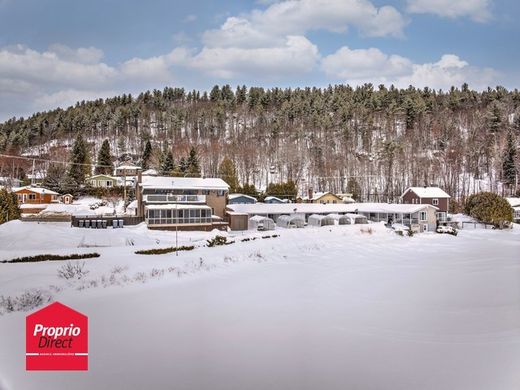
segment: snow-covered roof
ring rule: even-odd
[[[180,209],[178,210],[189,209],[212,209],[208,206],[204,205],[198,205],[178,204],[170,203],[170,204],[148,205],[144,208],[149,209],[154,209],[175,210]]]
[[[509,203],[511,207],[519,207],[520,205],[520,198],[518,197],[509,197],[505,199],[509,202]]]
[[[119,170],[124,169],[128,170],[135,169],[141,169],[141,167],[132,165],[122,165],[115,167],[115,170]]]
[[[281,202],[282,203],[286,203],[287,201],[286,199],[282,199],[275,196],[269,196],[265,197],[264,201],[272,201],[272,200]]]
[[[142,172],[143,177],[144,176],[156,176],[158,175],[158,171],[154,169],[148,169]]]
[[[118,178],[107,174],[95,174],[97,175],[88,176],[86,180],[96,179],[100,177],[105,177],[115,181],[119,180]]]
[[[13,187],[12,192],[17,192],[23,190],[27,190],[35,193],[42,194],[59,195],[57,192],[41,187],[25,186],[23,187]]]
[[[229,194],[228,198],[231,200],[236,199],[242,197],[243,197],[247,198],[256,202],[256,198],[253,197],[245,194],[233,193],[235,194]]]
[[[352,203],[348,204],[342,203],[333,204],[305,203],[290,204],[280,203],[257,203],[255,204],[230,204],[226,207],[233,211],[255,215],[303,213],[309,214],[318,213],[353,213],[357,212],[378,213],[414,213],[429,208],[437,209],[437,207],[425,204],[399,204],[377,203]]]
[[[271,219],[265,216],[256,215],[250,218],[250,220],[254,221],[261,222],[267,219],[267,220],[271,220]]]
[[[226,182],[219,178],[201,178],[181,177],[159,176],[144,176],[140,185],[144,188],[176,189],[196,189],[219,190],[228,190],[229,186]]]
[[[420,198],[450,198],[450,195],[449,195],[439,187],[408,187],[410,188],[406,189],[401,197],[405,195],[408,191],[412,191]]]

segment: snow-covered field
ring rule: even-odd
[[[242,242],[243,238],[262,234],[238,234],[233,245],[211,248],[203,247],[206,239],[217,233],[179,232],[179,243],[198,246],[194,251],[155,256],[134,255],[136,249],[173,246],[176,233],[151,231],[142,226],[102,230],[76,229],[64,224],[40,224],[14,221],[0,226],[0,260],[31,254],[100,252],[101,258],[85,260],[86,277],[72,282],[57,278],[57,270],[64,263],[0,264],[0,295],[16,296],[29,288],[38,289],[89,316],[89,372],[25,372],[25,311],[0,315],[0,389],[418,389],[515,390],[520,386],[520,226],[510,231],[462,230],[457,237],[434,234],[400,237],[378,224],[371,225],[373,233],[361,232],[360,226],[340,226],[267,232],[281,237]]]

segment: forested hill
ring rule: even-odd
[[[193,145],[197,151],[204,176],[217,176],[219,164],[227,155],[235,164],[240,182],[264,186],[269,182],[294,180],[302,192],[306,189],[340,191],[358,184],[365,198],[384,200],[400,194],[407,185],[437,184],[458,197],[482,189],[502,192],[502,183],[509,182],[508,191],[514,184],[518,161],[513,152],[520,134],[520,93],[499,87],[482,92],[471,91],[466,85],[446,92],[413,88],[403,89],[366,86],[355,88],[341,85],[318,88],[293,89],[233,88],[226,86],[216,86],[208,93],[172,88],[145,92],[136,97],[124,95],[108,99],[77,103],[74,107],[35,114],[27,119],[12,119],[0,125],[0,150],[5,154],[21,154],[57,159],[67,159],[68,150],[77,134],[81,132],[89,144],[91,156],[94,160],[103,139],[108,139],[114,156],[121,160],[131,158],[138,163],[146,143],[150,139],[153,152],[151,166],[158,166],[162,152],[171,149],[176,163]]]

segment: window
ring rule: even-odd
[[[432,200],[432,205],[437,206],[439,204],[439,200],[436,198]]]
[[[106,187],[112,187],[112,181],[107,180],[106,183]]]
[[[28,197],[29,200],[35,200],[36,198],[36,194],[29,194]]]
[[[426,221],[427,219],[427,213],[423,211],[419,213],[419,215],[420,221]]]

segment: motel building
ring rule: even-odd
[[[330,203],[326,204],[312,203],[278,204],[255,203],[257,204],[233,204],[227,206],[229,223],[232,230],[246,230],[248,225],[247,221],[256,216],[271,218],[279,226],[285,226],[287,217],[297,219],[311,225],[310,220],[316,220],[318,216],[328,216],[337,220],[344,216],[354,221],[356,215],[363,216],[365,221],[380,222],[391,224],[397,223],[408,227],[415,232],[434,232],[437,226],[437,216],[438,208],[429,204],[399,204],[377,203],[340,203],[336,204]]]
[[[220,178],[200,178],[153,176],[144,176],[139,173],[137,177],[136,189],[137,207],[137,215],[143,218],[149,228],[154,229],[204,230],[225,229],[229,225],[225,221],[225,215],[229,186]]]

